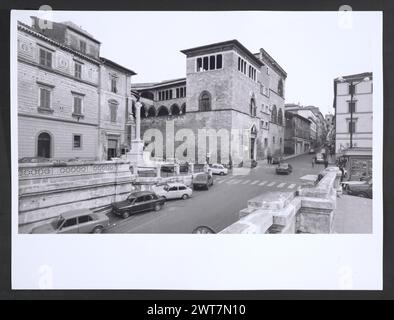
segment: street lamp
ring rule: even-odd
[[[356,85],[357,85],[365,81],[369,81],[370,79],[371,78],[367,77],[364,78],[360,81],[355,82],[351,80],[347,80],[342,77],[339,77],[337,80],[342,83],[349,83],[349,89],[351,98],[350,101],[350,107],[351,105],[350,112],[350,121],[351,125],[350,136],[350,148],[353,148],[353,132],[354,128],[353,121],[353,99],[355,91]]]

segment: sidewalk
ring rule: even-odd
[[[372,199],[358,197],[354,196],[347,195],[343,195],[337,198],[337,206],[333,224],[333,233],[344,234],[368,233],[372,233]]]

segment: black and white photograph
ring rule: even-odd
[[[69,288],[226,289],[377,289],[381,287],[382,213],[383,88],[382,65],[382,17],[380,12],[357,12],[346,4],[336,11],[316,12],[242,11],[211,12],[175,11],[57,11],[46,5],[35,11],[13,10],[11,22],[11,100],[13,208],[13,267],[16,271],[12,283],[18,288]],[[113,268],[119,260],[134,270],[126,280],[112,273],[113,278],[94,279],[94,273],[105,268]],[[225,271],[215,264],[215,275],[190,277],[189,263],[203,274],[207,267],[204,262],[220,260],[225,265],[232,265]],[[81,274],[93,273],[80,282],[62,261],[77,260]],[[239,278],[225,281],[236,269],[247,274],[243,283]],[[172,270],[175,278],[164,279],[165,270],[155,270],[159,263]],[[257,281],[252,275],[277,267],[277,275],[267,274]],[[311,269],[329,273],[317,280]],[[312,256],[312,263],[305,269],[301,259]],[[156,272],[155,276],[140,276],[143,269]],[[260,261],[248,264],[249,256]],[[266,264],[275,258],[278,264]]]

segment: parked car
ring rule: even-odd
[[[195,176],[193,179],[193,189],[203,188],[207,190],[209,189],[209,187],[213,185],[213,178],[210,174],[204,173],[200,173],[196,175]]]
[[[38,226],[32,229],[31,233],[48,234],[56,234],[79,233],[101,233],[105,228],[109,226],[109,218],[105,214],[101,213],[96,213],[89,209],[79,209],[77,210],[68,211],[62,214],[56,219],[51,222]]]
[[[349,181],[343,182],[341,183],[343,190],[344,193],[347,194],[361,197],[370,198],[372,199],[372,179],[371,179],[367,181]]]
[[[279,164],[283,159],[283,157],[279,155],[275,155],[277,156],[273,156],[272,159],[272,164]]]
[[[310,150],[309,148],[309,154],[314,154],[315,153],[315,149],[311,148]]]
[[[192,189],[186,186],[185,184],[181,183],[169,183],[167,184],[162,186],[154,187],[153,190],[159,197],[162,197],[166,199],[183,199],[185,200],[192,196]]]
[[[286,163],[281,163],[277,166],[276,170],[276,174],[290,174],[292,171],[292,166],[290,164]]]
[[[214,164],[210,166],[210,168],[212,172],[212,174],[223,175],[227,175],[228,173],[228,169],[223,166],[224,165],[218,164]]]
[[[147,211],[153,210],[158,211],[162,208],[165,202],[165,199],[156,195],[153,191],[134,191],[128,196],[126,200],[113,203],[112,204],[113,213],[124,218],[128,218],[132,214]]]
[[[315,159],[315,163],[318,164],[324,164],[325,159],[324,158],[323,154],[321,153],[317,153]]]

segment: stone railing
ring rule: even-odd
[[[19,164],[18,174],[20,180],[39,178],[45,178],[58,176],[71,175],[93,174],[98,173],[103,173],[107,172],[116,171],[116,168],[122,163],[127,163],[123,161],[114,162],[112,161],[106,161],[104,162],[88,162],[74,163],[76,162],[60,164],[45,163],[23,164]]]
[[[274,233],[332,233],[333,222],[336,206],[337,188],[339,187],[340,171],[331,169],[322,172],[323,178],[314,186],[305,186],[294,192],[268,192],[249,200],[247,208],[240,211],[238,221],[224,229],[219,233],[228,234],[251,233],[251,234]]]

